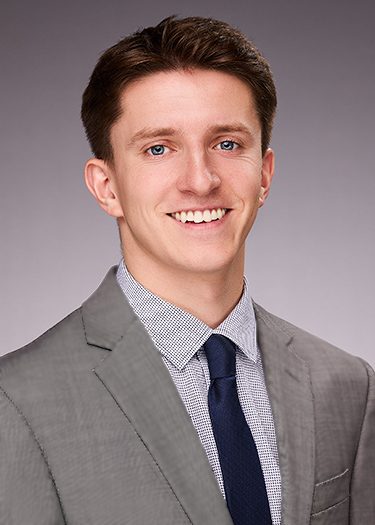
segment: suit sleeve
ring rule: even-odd
[[[66,524],[61,508],[53,480],[45,458],[36,438],[26,420],[4,391],[0,389],[0,525],[62,525]]]
[[[375,422],[375,377],[374,372],[370,366],[366,365],[368,376],[368,392],[366,405],[356,457],[352,478],[351,491],[350,520],[350,525],[361,525],[375,523]]]

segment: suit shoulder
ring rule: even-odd
[[[275,331],[279,331],[290,337],[291,341],[290,348],[297,356],[305,361],[310,365],[321,367],[333,367],[337,370],[350,370],[352,375],[356,370],[361,376],[373,373],[371,367],[361,358],[353,355],[343,350],[311,333],[269,312],[257,304],[253,304],[257,318],[271,329]]]
[[[33,360],[37,360],[39,356],[44,359],[60,351],[66,341],[70,341],[72,338],[76,339],[82,339],[83,331],[81,307],[72,312],[63,319],[50,328],[31,342],[20,348],[7,353],[0,357],[0,370],[2,370],[13,367],[16,362],[28,361],[28,357],[32,354]]]
[[[32,342],[16,350],[4,355],[0,359],[0,388],[11,397],[16,397],[20,396],[25,399],[38,395],[45,394],[63,385],[67,373],[71,377],[79,374],[80,370],[87,369],[90,365],[95,366],[96,361],[92,361],[98,354],[87,345],[80,307],[71,313]]]

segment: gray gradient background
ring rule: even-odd
[[[1,190],[0,195],[1,263],[0,353],[5,353],[33,339],[75,308],[94,290],[110,265],[118,262],[120,253],[116,224],[101,211],[84,187],[82,175],[84,162],[90,154],[79,119],[80,97],[99,54],[123,36],[141,26],[152,24],[171,14],[212,16],[233,23],[253,39],[271,63],[278,89],[279,109],[272,144],[276,152],[277,168],[270,199],[260,213],[247,247],[247,270],[253,297],[270,311],[375,364],[374,326],[375,268],[374,88],[375,64],[374,26],[375,4],[372,0],[355,2],[335,1],[193,1],[181,3],[169,1],[86,1],[64,1],[2,2],[0,9],[1,120],[0,125]]]

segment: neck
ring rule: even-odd
[[[228,315],[239,301],[243,288],[243,258],[229,268],[223,269],[213,272],[196,273],[192,272],[180,272],[175,269],[155,267],[149,260],[146,264],[135,264],[124,256],[125,263],[129,271],[135,279],[147,289],[164,300],[173,304],[190,313],[212,328],[216,328]]]

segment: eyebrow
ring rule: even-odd
[[[141,141],[159,137],[164,136],[171,136],[182,135],[182,130],[171,127],[159,128],[155,128],[145,127],[140,130],[133,135],[130,140],[128,144],[130,147],[135,145]],[[237,132],[243,133],[247,135],[251,138],[253,137],[253,134],[247,126],[240,122],[234,122],[229,124],[223,124],[215,125],[208,127],[207,132],[210,133],[233,133]]]
[[[129,141],[128,146],[133,146],[140,141],[144,140],[158,137],[163,136],[172,136],[181,133],[174,128],[169,127],[167,128],[153,128],[145,127],[140,130],[133,135]]]
[[[243,133],[251,137],[253,136],[253,134],[249,128],[247,126],[240,122],[233,122],[235,123],[220,125],[215,125],[208,128],[208,130],[212,133],[234,133],[238,132]]]

